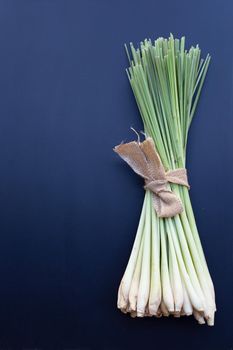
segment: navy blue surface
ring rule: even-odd
[[[135,1],[82,0],[72,1],[24,1],[0,0],[0,265],[0,349],[107,349],[188,349],[229,350],[233,347],[231,331],[232,319],[232,209],[233,98],[233,46],[232,1],[166,1],[145,0]],[[112,152],[112,147],[122,140],[131,140],[134,136],[128,127],[142,128],[138,112],[125,73],[127,61],[122,44],[132,41],[136,43],[147,37],[168,36],[171,31],[176,36],[186,35],[188,44],[199,43],[205,55],[208,51],[212,56],[211,65],[190,135],[188,158],[192,201],[203,244],[216,289],[218,310],[214,329],[199,325],[191,318],[177,319],[131,319],[116,310],[117,289],[128,259],[135,233],[143,199],[142,181]]]

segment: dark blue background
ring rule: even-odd
[[[233,345],[231,333],[232,319],[232,228],[233,126],[232,122],[233,104],[233,46],[232,1],[167,1],[144,0],[132,1],[84,0],[70,1],[6,1],[0,1],[0,264],[0,349],[27,349],[35,347],[45,349],[145,349],[149,348],[231,350]],[[143,128],[125,73],[127,62],[123,44],[132,41],[136,43],[147,37],[169,36],[170,30],[176,36],[186,35],[188,45],[199,43],[204,55],[208,52],[212,55],[211,65],[190,135],[188,158],[192,200],[203,244],[216,289],[218,310],[215,327],[199,326],[192,318],[176,319],[131,319],[116,310],[117,289],[129,256],[143,199],[142,183],[112,151],[112,147],[122,140],[131,140],[134,136],[128,127]]]

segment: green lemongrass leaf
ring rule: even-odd
[[[206,62],[204,68],[198,88],[196,94],[190,114],[189,127],[190,125],[194,115],[195,111],[200,95],[204,82],[206,76],[210,61],[211,57],[208,55],[206,59]]]

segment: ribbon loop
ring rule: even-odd
[[[113,150],[139,175],[144,178],[145,182],[144,188],[150,190],[153,194],[153,205],[159,217],[172,217],[182,212],[183,210],[183,206],[179,197],[169,189],[168,183],[170,182],[176,184],[183,185],[190,189],[188,182],[186,169],[181,168],[165,172],[165,170],[158,153],[155,148],[154,141],[150,137],[141,143],[133,141],[129,143],[117,145]]]

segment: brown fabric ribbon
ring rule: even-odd
[[[153,194],[153,205],[159,217],[172,217],[182,212],[183,208],[182,202],[178,196],[170,190],[168,184],[169,182],[185,186],[189,188],[186,169],[180,168],[174,170],[170,170],[166,172],[154,144],[153,140],[150,137],[141,143],[133,141],[125,144],[121,144],[115,147],[114,150],[137,174],[144,178],[145,182],[144,188],[150,190]]]

